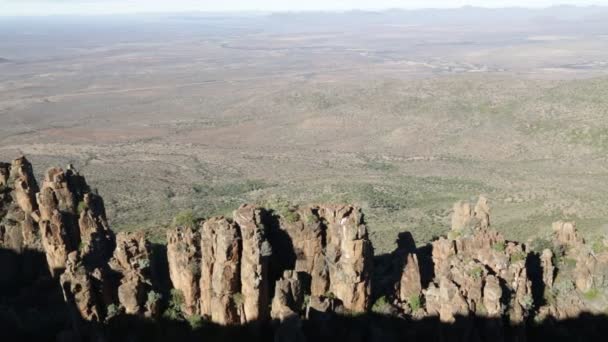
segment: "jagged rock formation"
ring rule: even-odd
[[[73,167],[48,169],[40,190],[34,178],[31,164],[23,157],[10,164],[0,162],[0,248],[16,253],[32,250],[43,253],[54,281],[58,284],[70,310],[71,325],[75,335],[91,336],[92,323],[107,324],[117,316],[128,315],[157,318],[163,309],[174,319],[184,317],[195,321],[200,316],[222,326],[271,324],[275,341],[305,341],[313,329],[318,336],[333,336],[332,317],[366,313],[372,308],[373,251],[361,210],[352,205],[317,205],[269,209],[245,204],[233,212],[232,218],[216,217],[201,221],[199,225],[171,228],[167,234],[166,265],[172,289],[161,289],[162,280],[156,279],[155,255],[143,232],[113,234],[109,226],[102,198],[90,189],[85,180]],[[463,201],[454,204],[451,231],[426,246],[401,249],[390,255],[397,267],[380,269],[396,273],[385,277],[391,285],[375,288],[378,301],[373,310],[396,318],[411,317],[418,320],[437,316],[440,322],[456,324],[459,339],[501,340],[506,330],[520,341],[530,319],[578,317],[582,312],[602,313],[608,308],[608,244],[602,238],[589,245],[579,235],[573,222],[554,222],[552,239],[523,244],[507,240],[491,226],[489,200],[481,195],[475,206]],[[17,266],[5,263],[0,266],[10,278]],[[482,324],[473,319],[462,319],[473,316],[488,319]],[[371,336],[380,336],[378,328],[366,332]],[[444,340],[453,337],[438,332]]]
[[[283,321],[289,320],[294,317],[298,317],[302,307],[304,298],[304,292],[302,282],[297,273],[290,270],[285,272],[282,278],[276,281],[275,292],[272,302],[271,311],[271,318]]]
[[[268,277],[269,258],[272,254],[272,249],[267,239],[267,233],[266,228],[261,219],[261,209],[250,205],[243,205],[233,213],[234,219],[239,226],[241,231],[242,244],[241,267],[240,273],[241,289],[243,300],[243,316],[241,317],[243,322],[252,322],[259,319],[263,320],[267,318],[269,314],[268,309],[270,302],[269,285],[270,281]]]
[[[541,266],[543,273],[542,280],[543,278],[543,284],[548,288],[552,288],[554,279],[555,268],[553,264],[553,259],[554,255],[550,249],[544,249],[541,254],[540,258]]]
[[[241,262],[240,258],[241,254],[242,243],[238,226],[230,220],[221,217],[211,219],[204,223],[201,234],[201,243],[202,269],[200,281],[201,294],[200,305],[202,315],[209,317],[215,322],[222,324],[235,324],[240,323],[244,312],[242,294],[240,294],[241,286],[240,278]]]
[[[153,287],[151,275],[151,251],[149,243],[145,238],[144,232],[128,233],[121,232],[116,235],[116,247],[114,251],[113,256],[109,263],[110,268],[121,275],[120,285],[118,287],[118,302],[124,309],[127,314],[142,314],[149,317],[155,316],[158,312],[158,299],[150,295],[153,291]]]
[[[411,307],[412,301],[419,300],[422,289],[420,269],[417,256],[412,253],[408,253],[406,259],[405,267],[400,280],[399,289],[399,297],[402,302],[408,302]]]
[[[432,243],[432,255],[435,279],[424,292],[427,313],[438,315],[443,322],[453,322],[456,315],[482,314],[491,317],[508,317],[512,323],[524,322],[533,306],[531,286],[531,282],[528,278],[525,263],[527,256],[525,246],[512,242],[508,242],[497,232],[489,228],[490,222],[488,200],[484,197],[480,197],[472,216],[468,216],[470,205],[460,202],[454,206],[456,219],[452,222],[456,233],[447,238],[441,238]]]
[[[554,238],[558,244],[568,246],[576,246],[584,243],[584,240],[578,236],[576,229],[576,224],[573,222],[558,221],[553,223],[552,227],[554,232]]]
[[[329,289],[343,304],[346,309],[357,312],[363,312],[369,308],[370,302],[373,249],[367,235],[367,229],[363,222],[363,217],[360,209],[350,206],[338,206],[334,207],[319,207],[319,215],[323,221],[327,222],[327,243],[325,255],[329,270]]]
[[[198,231],[189,227],[178,227],[167,231],[167,258],[169,265],[170,278],[174,288],[180,292],[184,299],[182,307],[183,312],[187,315],[199,314],[199,304],[200,296],[199,279],[201,272],[201,264],[200,235]]]
[[[9,249],[20,252],[24,249],[37,249],[41,248],[38,233],[38,226],[35,221],[37,205],[35,199],[35,195],[38,190],[38,186],[33,174],[32,165],[23,157],[14,160],[11,164],[3,163],[0,166],[0,247]]]
[[[102,319],[101,310],[100,306],[104,304],[99,302],[98,293],[94,286],[94,278],[86,269],[79,258],[77,252],[71,252],[68,257],[65,270],[60,277],[60,281],[66,301],[74,306],[78,310],[79,316],[75,316],[74,319],[77,320],[80,318],[86,321],[92,321],[96,322]]]

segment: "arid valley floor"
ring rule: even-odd
[[[146,228],[152,236],[161,236],[175,214],[188,208],[201,217],[225,213],[244,203],[287,201],[294,203],[345,202],[362,205],[377,254],[393,250],[398,232],[410,230],[420,243],[447,232],[452,203],[486,193],[492,204],[492,226],[513,240],[549,235],[552,221],[562,218],[576,221],[579,231],[588,239],[608,231],[608,9],[556,8],[542,11],[512,10],[500,12],[471,9],[439,11],[435,13],[393,11],[378,13],[238,15],[230,16],[191,14],[77,18],[9,19],[0,21],[0,160],[9,161],[24,153],[40,176],[48,166],[73,163],[104,196],[114,231]]]

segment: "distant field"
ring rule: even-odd
[[[475,24],[445,24],[442,28],[428,22],[410,26],[372,21],[343,26],[325,20],[315,27],[281,18],[263,19],[184,20],[155,18],[141,19],[139,33],[116,40],[116,33],[135,24],[118,20],[101,31],[66,31],[42,26],[28,37],[13,35],[0,59],[0,160],[9,160],[24,152],[40,174],[49,166],[73,163],[104,196],[114,230],[146,228],[154,238],[161,235],[176,213],[190,208],[201,217],[229,213],[243,202],[265,203],[278,200],[294,203],[325,202],[353,202],[363,207],[377,253],[392,251],[398,232],[408,229],[421,244],[447,231],[452,203],[484,193],[491,199],[493,225],[515,240],[549,233],[552,220],[574,219],[586,237],[608,233],[608,62],[608,39],[604,34],[608,20],[585,24],[567,21],[538,26],[532,21],[521,22],[516,33],[510,25],[498,23],[491,35]],[[162,35],[153,34],[158,21],[169,25]],[[46,43],[55,41],[56,49],[44,50]],[[88,27],[82,22],[68,28]]]

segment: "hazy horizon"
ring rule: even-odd
[[[213,13],[240,12],[301,12],[320,11],[335,12],[360,10],[379,11],[394,9],[410,10],[429,9],[454,9],[469,7],[493,9],[510,8],[520,8],[539,9],[562,6],[588,7],[593,6],[608,6],[608,0],[594,1],[557,1],[553,0],[521,1],[517,0],[505,1],[500,0],[472,1],[449,1],[441,0],[419,1],[404,1],[386,0],[373,1],[367,0],[357,0],[335,1],[330,4],[319,0],[282,2],[277,0],[262,0],[256,1],[228,0],[220,2],[181,0],[169,2],[158,0],[147,1],[133,0],[120,1],[114,0],[0,0],[0,16],[34,16],[57,15],[94,15],[166,13],[193,12]]]

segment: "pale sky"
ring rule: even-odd
[[[608,0],[589,1],[585,0],[491,0],[350,0],[201,0],[197,1],[193,0],[0,0],[0,15],[44,15],[67,14],[108,14],[195,11],[217,12],[228,11],[290,11],[313,10],[337,10],[403,8],[407,9],[420,8],[444,8],[459,7],[468,5],[482,7],[545,7],[562,4],[585,5],[608,5]]]

